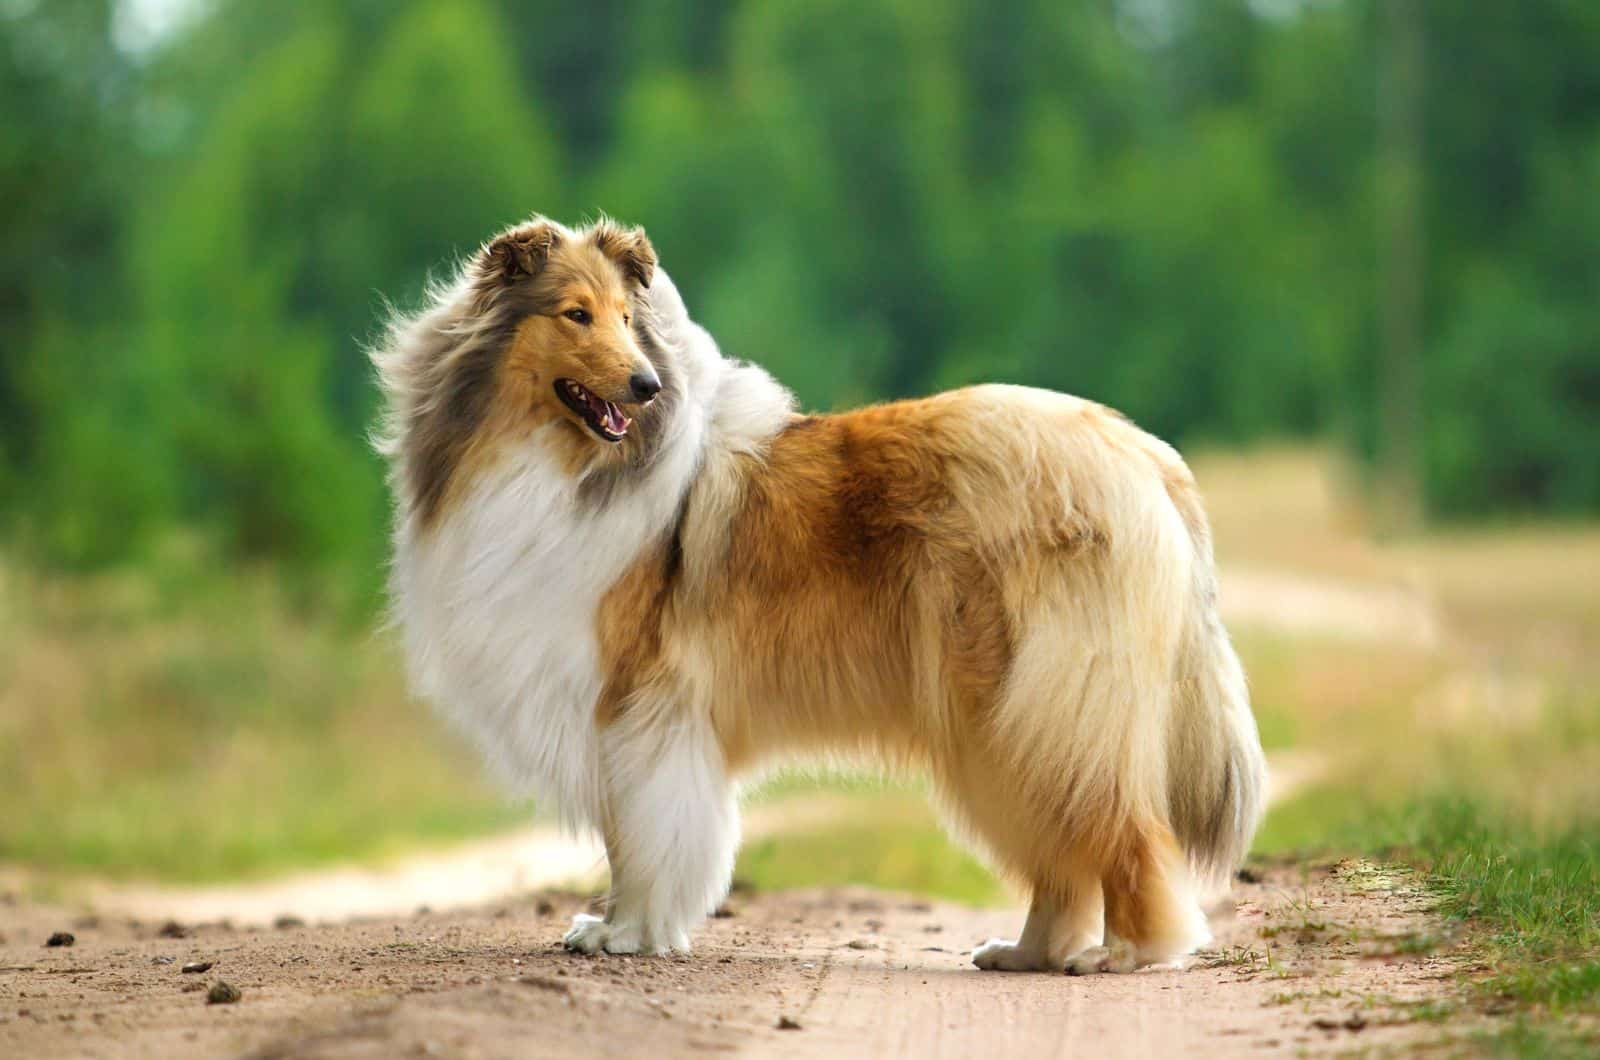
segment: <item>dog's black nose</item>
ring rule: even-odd
[[[633,395],[639,403],[648,403],[662,390],[662,385],[655,372],[636,372],[630,378],[630,387]]]

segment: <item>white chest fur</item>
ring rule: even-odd
[[[479,748],[496,774],[515,790],[555,804],[565,820],[576,826],[598,823],[601,805],[595,710],[604,679],[597,640],[596,612],[602,598],[652,538],[671,524],[694,470],[700,430],[698,423],[666,449],[636,487],[618,491],[602,506],[579,497],[577,481],[555,464],[537,434],[502,457],[434,527],[422,532],[407,520],[398,530],[393,584],[396,618],[401,626],[413,685]]]

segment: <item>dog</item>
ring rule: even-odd
[[[1209,529],[1193,479],[1176,451],[1099,404],[1043,390],[993,384],[823,416],[799,414],[792,396],[761,368],[727,358],[690,315],[644,232],[606,219],[573,229],[537,216],[492,238],[412,313],[394,316],[373,353],[387,413],[376,444],[388,463],[396,510],[390,595],[413,687],[477,744],[499,777],[603,837],[612,881],[605,916],[578,915],[564,945],[587,954],[688,952],[692,929],[726,897],[739,838],[737,781],[790,756],[845,756],[925,771],[953,828],[1032,894],[1021,937],[984,943],[972,956],[980,969],[1121,972],[1182,957],[1210,939],[1201,901],[1228,880],[1262,813],[1264,762],[1241,667],[1218,615]]]

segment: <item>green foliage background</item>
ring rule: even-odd
[[[513,0],[353,0],[335,5],[210,3],[154,44],[128,45],[125,9],[107,0],[0,3],[0,492],[9,533],[56,562],[85,566],[136,557],[172,526],[200,527],[233,557],[273,557],[288,569],[369,589],[378,576],[384,517],[380,469],[364,447],[375,400],[362,348],[389,300],[410,305],[426,280],[498,227],[538,210],[571,221],[600,210],[645,224],[692,306],[732,353],[765,363],[813,407],[825,408],[991,379],[1055,387],[1106,401],[1177,442],[1329,433],[1370,454],[1376,417],[1378,13],[1375,0],[1001,0],[518,3]],[[1442,516],[1600,510],[1600,7],[1590,0],[1423,4],[1424,484],[1429,509]]]

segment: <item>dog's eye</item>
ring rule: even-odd
[[[585,310],[581,308],[573,308],[565,311],[564,316],[578,324],[583,325],[588,325],[592,319],[589,313]]]

